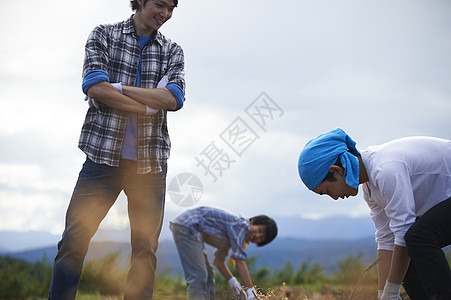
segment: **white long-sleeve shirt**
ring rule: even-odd
[[[410,137],[396,140],[361,151],[362,160],[368,174],[369,182],[363,184],[364,198],[370,209],[370,215],[376,227],[376,241],[380,250],[393,250],[394,244],[406,247],[404,235],[417,218],[421,216],[438,203],[451,198],[451,141],[443,139],[428,137]]]

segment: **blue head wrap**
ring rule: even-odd
[[[324,133],[309,141],[301,152],[298,162],[298,169],[300,177],[306,186],[311,190],[317,187],[324,179],[328,173],[330,165],[334,165],[339,158],[345,170],[344,176],[346,184],[354,188],[358,188],[359,182],[359,163],[356,155],[360,154],[355,146],[356,144],[342,129],[338,128],[331,131]]]

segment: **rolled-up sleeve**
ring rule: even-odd
[[[94,70],[104,70],[108,75],[108,66],[109,64],[107,35],[105,33],[105,29],[103,25],[101,25],[94,28],[91,32],[86,43],[85,48],[85,54],[83,66],[83,78],[87,72]]]
[[[168,68],[167,72],[168,78],[168,84],[174,83],[178,85],[182,90],[185,95],[185,90],[186,86],[185,81],[185,73],[184,68],[185,66],[183,49],[176,43],[172,43],[170,51],[170,57],[168,63]]]

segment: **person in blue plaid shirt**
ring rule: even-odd
[[[253,286],[245,260],[247,256],[243,249],[250,241],[260,247],[269,243],[277,236],[277,226],[274,220],[264,215],[260,215],[249,219],[222,209],[204,206],[185,211],[170,222],[170,226],[183,269],[187,286],[187,299],[215,299],[214,274],[204,249],[204,242],[218,249],[214,255],[213,264],[228,281],[233,291],[239,298],[254,299],[255,290]],[[232,274],[225,262],[227,256],[231,248],[230,263],[235,265],[245,287],[245,291],[238,281]]]
[[[49,295],[49,299],[75,299],[83,263],[92,236],[120,193],[124,191],[128,200],[128,212],[130,221],[132,254],[123,299],[152,299],[156,264],[156,252],[163,219],[167,166],[171,144],[167,127],[167,112],[179,110],[183,106],[185,85],[184,72],[184,56],[182,48],[159,32],[160,27],[171,18],[178,0],[131,0],[130,4],[134,14],[124,21],[113,24],[96,26],[89,36],[85,48],[82,88],[89,106],[79,140],[79,148],[85,153],[86,157],[66,213],[66,224],[54,263]]]

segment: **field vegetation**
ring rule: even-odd
[[[320,264],[306,261],[296,271],[288,261],[280,270],[272,271],[267,267],[255,268],[256,257],[248,257],[248,265],[254,283],[258,291],[258,299],[265,300],[294,300],[365,299],[376,299],[377,281],[377,271],[376,262],[370,266],[365,266],[360,255],[356,256],[350,256],[343,260],[337,262],[338,271],[330,276],[325,276],[323,268]],[[44,258],[40,262],[32,264],[25,261],[7,257],[0,257],[0,299],[47,299],[52,269],[48,259]],[[120,299],[124,289],[127,270],[121,269],[119,259],[120,253],[112,253],[97,261],[93,260],[85,263],[80,282],[77,299],[82,300],[107,299],[113,300]],[[179,300],[186,299],[186,287],[182,275],[174,276],[170,270],[158,270],[155,285],[154,300]],[[217,299],[235,299],[227,282],[220,274],[215,274]],[[448,252],[447,257],[450,262],[451,252]],[[403,293],[403,299],[410,299]],[[230,269],[235,273],[235,268]]]

